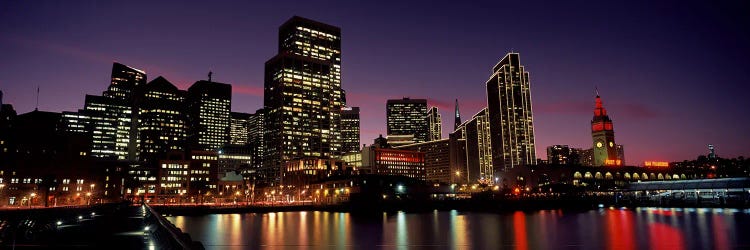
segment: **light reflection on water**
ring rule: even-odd
[[[676,209],[640,208],[633,210],[613,208],[605,208],[596,210],[577,212],[554,210],[527,212],[495,213],[484,213],[449,211],[436,211],[424,213],[409,213],[401,212],[363,215],[344,213],[311,211],[307,212],[284,212],[260,214],[218,214],[199,216],[182,216],[168,217],[175,225],[191,235],[192,239],[201,241],[207,249],[253,249],[263,247],[301,249],[332,248],[336,249],[367,248],[410,249],[416,247],[450,249],[483,248],[498,248],[519,250],[572,248],[579,249],[727,249],[750,246],[750,237],[741,237],[750,234],[750,210],[722,209]]]

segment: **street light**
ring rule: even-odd
[[[33,199],[36,195],[36,193],[32,192],[30,195],[29,203],[29,207],[33,206],[32,205]]]

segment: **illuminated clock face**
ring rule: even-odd
[[[614,147],[614,143],[613,142],[609,142],[609,147]]]
[[[597,142],[596,145],[599,149],[600,148],[603,146],[602,142]]]

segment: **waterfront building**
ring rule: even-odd
[[[597,92],[595,103],[594,116],[591,122],[591,133],[593,141],[593,166],[615,165],[616,166],[622,165],[622,163],[618,156],[618,150],[616,146],[613,126],[613,122],[609,117],[606,110],[603,105],[600,97]]]
[[[190,164],[188,169],[189,173],[189,186],[188,195],[204,195],[209,192],[218,188],[218,155],[217,151],[194,151],[196,150],[190,152]]]
[[[341,29],[337,27],[300,17],[294,16],[279,28],[279,53],[265,63],[264,98],[265,131],[264,136],[264,163],[261,170],[267,182],[272,184],[280,182],[280,170],[284,162],[300,158],[325,158],[338,157],[342,151],[341,136],[341,111],[344,106],[343,93],[341,86]]]
[[[198,81],[188,88],[187,93],[187,98],[188,110],[187,114],[188,122],[188,135],[189,145],[192,150],[211,151],[217,150],[229,142],[230,116],[232,87],[229,84],[214,82],[209,77],[209,81]]]
[[[520,62],[520,57],[518,53],[508,53],[493,67],[491,76],[486,83],[488,111],[491,124],[492,162],[495,171],[505,170],[520,166],[536,164],[536,160],[532,105],[530,90],[529,74]]]
[[[172,198],[187,195],[190,183],[190,161],[185,159],[184,158],[184,153],[180,151],[169,152],[169,156],[158,161],[158,182],[157,197],[166,198]]]
[[[398,149],[382,147],[383,145],[379,143],[363,148],[362,153],[362,166],[361,168],[364,172],[381,175],[393,175],[404,176],[421,180],[426,180],[425,165],[425,153],[411,150]],[[378,139],[382,139],[381,135]]]
[[[454,183],[460,183],[464,184],[475,183],[485,183],[490,184],[494,182],[496,170],[492,165],[493,153],[492,148],[490,124],[490,116],[486,107],[474,115],[471,119],[464,122],[452,133],[450,146],[453,147],[451,155],[461,159],[454,159],[452,174],[455,174]]]
[[[431,183],[438,183],[447,184],[451,183],[451,175],[449,139],[445,138],[446,139],[435,140],[427,142],[418,143],[407,145],[394,147],[394,148],[420,152],[424,153],[424,158],[425,180]]]
[[[238,145],[230,144],[232,145],[226,145],[219,150],[218,151],[218,168],[216,178],[220,178],[227,175],[227,173],[234,172],[240,173],[244,176],[249,176],[256,173],[257,168],[252,165],[254,161],[254,149],[250,144]]]
[[[413,142],[423,142],[428,141],[428,125],[426,117],[427,113],[427,103],[426,99],[416,99],[405,98],[401,99],[391,99],[387,100],[386,108],[387,124],[387,135],[389,139],[393,136],[413,136]]]
[[[342,110],[341,119],[342,152],[356,152],[360,151],[360,111],[359,107],[347,107]]]
[[[442,136],[442,123],[441,116],[437,107],[432,107],[428,110],[426,119],[428,124],[428,141],[440,140]]]

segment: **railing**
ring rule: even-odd
[[[188,234],[184,233],[178,228],[168,221],[157,212],[153,208],[146,204],[142,205],[148,210],[148,214],[145,220],[148,224],[153,221],[154,228],[151,234],[159,245],[159,249],[204,249],[203,245],[199,242],[193,241]]]

